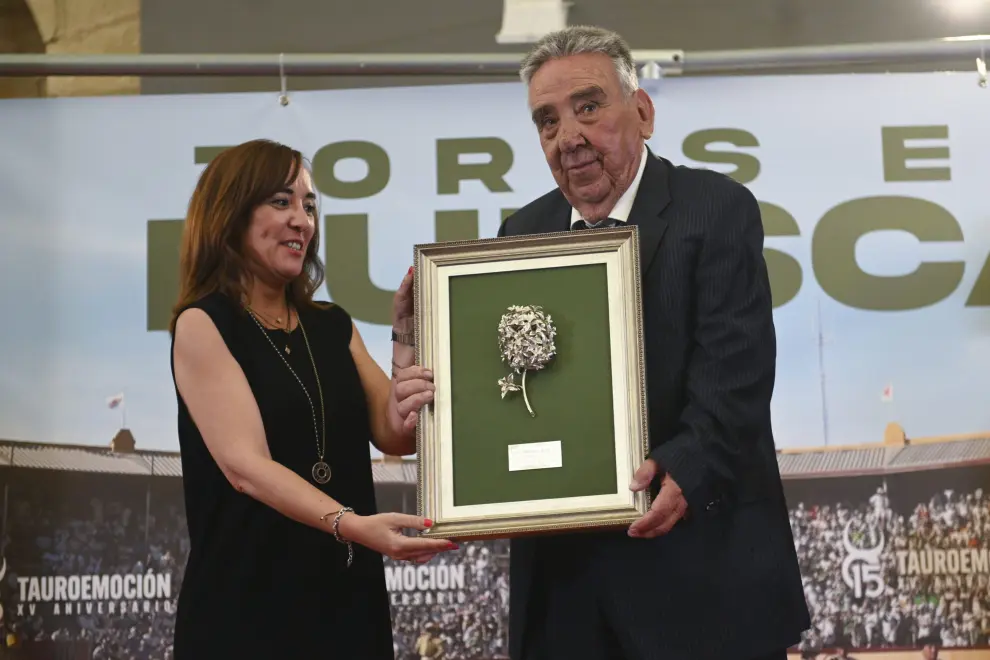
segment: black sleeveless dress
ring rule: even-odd
[[[178,391],[178,424],[190,549],[178,599],[174,643],[174,660],[215,660],[222,658],[270,660],[390,660],[394,657],[389,607],[382,556],[355,543],[353,566],[346,567],[347,549],[329,534],[294,521],[233,488],[211,456]],[[332,478],[324,487],[314,483],[310,472],[318,456],[311,409],[302,388],[282,360],[284,356],[310,393],[320,422],[319,396],[302,331],[263,331],[243,308],[222,294],[213,294],[194,304],[209,315],[246,376],[260,409],[272,458],[361,515],[376,514],[369,445],[372,436],[367,403],[349,347],[353,327],[349,315],[339,306],[300,312],[320,377],[327,419],[326,461],[332,469]],[[281,358],[265,336],[266,332],[281,352]]]

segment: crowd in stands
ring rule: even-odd
[[[69,491],[57,479],[49,483],[39,471],[34,480],[10,485],[2,546],[7,568],[0,587],[4,613],[3,625],[7,644],[18,648],[39,641],[85,642],[93,660],[158,660],[170,658],[174,607],[188,550],[183,503],[178,490],[148,498],[147,486],[118,482],[117,487],[95,486],[88,492]],[[57,615],[51,601],[36,602],[34,615],[29,609],[17,612],[21,588],[17,576],[140,574],[171,574],[171,598],[154,600],[150,613],[144,611],[144,601],[138,603],[139,612],[109,614],[105,603],[103,612],[91,611]]]
[[[395,654],[396,660],[419,660],[422,656],[417,645],[427,644],[437,655],[438,660],[494,660],[508,656],[508,599],[509,595],[508,542],[500,541],[465,543],[457,553],[446,553],[433,559],[432,563],[440,565],[461,564],[464,568],[464,591],[437,599],[436,594],[411,594],[413,598],[392,592],[392,604]],[[396,564],[386,559],[386,568]]]
[[[800,559],[807,600],[815,622],[802,643],[803,649],[840,648],[917,648],[929,642],[941,647],[986,647],[990,641],[990,593],[987,572],[974,570],[938,571],[927,569],[901,572],[905,567],[898,565],[898,551],[919,551],[959,549],[986,550],[990,536],[990,500],[981,489],[960,493],[948,488],[924,501],[899,502],[895,507],[885,486],[881,484],[866,503],[839,502],[813,506],[791,502],[790,518]],[[874,548],[882,544],[879,559],[880,593],[872,596],[864,591],[859,599],[843,577],[844,537],[856,548]],[[900,500],[911,495],[902,491]]]
[[[17,647],[33,641],[84,643],[94,660],[170,660],[175,603],[188,550],[181,489],[112,484],[102,477],[93,488],[55,487],[37,479],[8,484],[2,543],[0,639]],[[944,647],[987,647],[990,643],[990,571],[976,570],[906,575],[899,572],[898,550],[987,549],[990,536],[990,499],[979,489],[959,493],[949,488],[928,498],[893,504],[886,486],[880,482],[874,494],[860,501],[791,502],[790,517],[814,624],[801,645],[809,656],[822,649],[916,648],[929,641]],[[455,569],[464,581],[413,588],[392,579],[391,593],[396,659],[496,660],[508,657],[508,541],[466,543],[459,552],[442,554],[431,562],[436,566]],[[40,603],[36,612],[18,612],[20,592],[17,576],[147,573],[171,573],[172,596],[149,612],[53,615],[50,603]],[[844,578],[843,562],[848,543],[857,548],[879,547],[880,593],[858,597]],[[401,570],[404,564],[385,561],[386,571]]]
[[[0,646],[24,647],[37,641],[84,648],[92,660],[170,660],[175,603],[188,550],[183,503],[178,488],[148,494],[146,481],[143,486],[112,484],[96,487],[50,483],[37,479],[10,487],[1,551],[8,567],[0,582],[0,599],[4,611]],[[463,565],[463,584],[453,591],[392,593],[396,657],[418,659],[415,642],[425,634],[444,660],[494,660],[507,656],[508,542],[464,543],[461,551],[435,558],[434,565]],[[35,613],[18,613],[20,575],[40,576],[147,573],[171,572],[172,599],[157,604],[154,612],[53,615],[51,602],[39,603]],[[386,559],[386,569],[395,564]]]

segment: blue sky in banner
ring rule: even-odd
[[[344,139],[371,139],[385,148],[392,164],[390,184],[371,200],[322,200],[324,213],[370,213],[370,279],[379,287],[394,289],[410,262],[412,244],[433,240],[433,211],[445,209],[478,209],[483,237],[496,233],[500,208],[522,205],[553,186],[529,119],[521,85],[494,85],[296,93],[285,109],[269,94],[3,101],[0,106],[2,225],[0,296],[6,316],[0,330],[0,438],[104,445],[120,425],[120,412],[107,409],[106,398],[123,390],[128,424],[142,447],[177,450],[168,335],[145,332],[146,220],[181,217],[200,168],[192,162],[195,145],[231,144],[262,136],[285,141],[312,156],[323,144]],[[760,176],[749,185],[759,199],[787,208],[802,229],[799,237],[769,238],[766,244],[794,255],[805,276],[798,297],[775,312],[779,354],[774,420],[780,447],[880,441],[886,423],[897,420],[914,436],[990,431],[990,411],[984,392],[990,365],[990,310],[963,306],[990,248],[990,209],[983,192],[990,137],[984,129],[990,97],[970,76],[909,76],[800,77],[665,81],[655,94],[658,129],[650,147],[679,164],[695,164],[680,151],[684,137],[698,129],[730,127],[748,130],[759,138]],[[965,260],[963,282],[950,297],[925,309],[901,312],[870,312],[845,307],[822,292],[811,266],[811,233],[820,216],[839,203],[865,195],[914,195],[944,205],[962,225],[965,242],[921,245],[906,233],[878,232],[862,239],[855,250],[861,267],[877,275],[912,272],[919,260]],[[881,125],[949,124],[952,174],[950,182],[884,183],[879,131]],[[457,195],[436,195],[436,138],[499,136],[512,146],[516,160],[507,178],[513,192],[492,194],[477,182],[465,182]],[[375,358],[387,366],[390,349],[387,327],[358,324]],[[364,168],[341,166],[340,178],[360,178]],[[886,384],[894,384],[894,402],[880,401]]]

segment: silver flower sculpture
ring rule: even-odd
[[[503,361],[514,371],[498,381],[503,399],[510,392],[521,391],[528,410],[531,416],[536,417],[526,393],[526,373],[543,369],[556,355],[555,337],[557,332],[550,315],[545,313],[541,306],[510,306],[501,318],[498,328],[498,341]],[[515,375],[521,375],[521,382],[516,384]]]

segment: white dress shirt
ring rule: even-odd
[[[585,225],[580,228],[588,228],[595,229],[615,226],[619,222],[626,223],[630,213],[644,172],[648,153],[646,145],[644,143],[637,174],[629,187],[623,194],[607,217],[597,223],[588,223],[581,215],[578,210],[572,207],[570,227],[574,229],[576,225]]]

